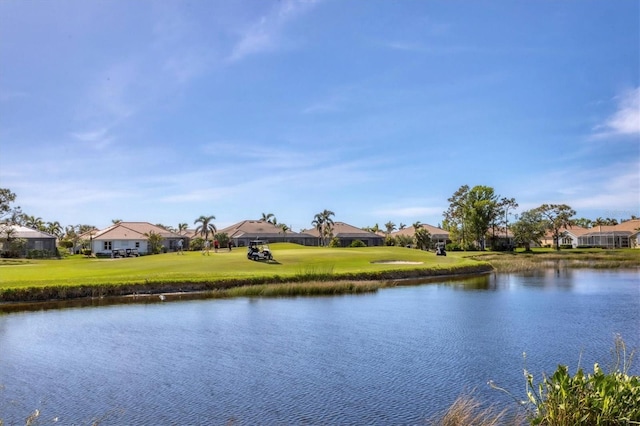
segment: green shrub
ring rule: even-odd
[[[580,368],[573,377],[569,374],[568,366],[560,365],[552,376],[543,380],[537,387],[536,393],[532,375],[527,374],[528,400],[535,407],[530,418],[531,425],[565,425],[569,426],[578,424],[593,425],[626,425],[632,422],[640,422],[640,379],[636,376],[630,376],[620,371],[614,371],[606,375],[599,366],[595,363],[593,374],[584,374]]]
[[[366,244],[362,241],[357,239],[353,241],[352,242],[349,247],[366,247]]]
[[[337,248],[342,247],[342,244],[339,238],[337,237],[333,237],[330,242],[329,247],[333,248]]]
[[[627,355],[625,343],[619,335],[615,337],[615,363],[610,373],[604,373],[598,364],[594,365],[593,373],[585,374],[580,367],[572,377],[567,366],[561,364],[550,378],[544,375],[541,383],[535,384],[533,376],[525,370],[527,399],[521,403],[526,408],[528,421],[532,425],[559,426],[588,425],[605,425],[610,426],[640,424],[640,377],[627,374],[635,351]],[[493,388],[505,391],[489,382]]]

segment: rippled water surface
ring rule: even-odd
[[[40,409],[40,424],[181,424],[423,424],[451,404],[458,395],[471,392],[488,403],[511,404],[505,395],[486,386],[489,379],[524,397],[523,352],[527,352],[526,367],[536,374],[553,371],[558,363],[568,364],[573,372],[579,363],[590,372],[594,361],[609,367],[614,333],[620,333],[629,346],[640,346],[640,284],[637,272],[549,271],[528,276],[498,275],[466,280],[392,288],[371,295],[310,298],[205,300],[150,304],[61,309],[0,315],[0,417],[7,425],[22,424],[33,409]],[[638,362],[632,372],[638,374]]]

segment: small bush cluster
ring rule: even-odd
[[[570,375],[567,366],[560,365],[552,376],[543,380],[538,386],[536,392],[531,374],[527,376],[528,397],[529,403],[535,406],[529,421],[533,425],[545,425],[570,426],[579,424],[592,425],[623,425],[640,423],[640,379],[636,376],[630,376],[620,371],[605,374],[598,364],[595,364],[593,374],[585,374],[580,368],[574,376]]]

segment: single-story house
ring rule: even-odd
[[[449,238],[449,232],[440,228],[427,224],[421,224],[420,228],[424,229],[430,233],[432,245],[441,244],[446,244],[452,242]],[[404,236],[415,237],[415,229],[411,226],[394,232],[389,235],[394,236]]]
[[[172,251],[176,250],[178,241],[187,239],[183,236],[147,222],[120,222],[102,230],[94,231],[86,235],[85,238],[90,240],[90,246],[93,253],[99,255],[111,255],[113,250],[124,249],[122,250],[135,249],[141,254],[146,254],[150,253],[150,249],[148,245],[148,235],[153,232],[162,236],[163,240],[162,244],[165,251]],[[184,247],[188,247],[186,240]]]
[[[56,236],[37,230],[19,225],[4,223],[0,225],[0,253],[4,255],[21,256],[49,257],[57,255]],[[17,252],[12,254],[11,241],[17,239],[24,239],[27,243]]]
[[[607,248],[636,248],[640,247],[640,220],[634,219],[611,226],[594,226],[578,237],[578,245],[583,246]]]
[[[590,231],[588,229],[575,225],[565,229],[563,228],[560,229],[560,234],[558,244],[561,246],[570,246],[574,248],[578,247],[579,243],[579,237]],[[555,243],[553,235],[551,231],[547,231],[541,239],[541,247],[555,247]],[[535,246],[533,243],[531,247]]]
[[[280,242],[289,242],[304,245],[314,245],[316,237],[303,232],[295,232],[291,230],[283,232],[282,228],[267,221],[261,220],[245,220],[217,231],[220,233],[226,233],[235,246],[247,246],[250,240],[263,240],[271,243]]]
[[[333,222],[332,238],[338,238],[342,247],[350,246],[353,241],[358,240],[362,241],[367,246],[380,246],[384,245],[384,237],[342,222]],[[302,231],[313,236],[315,242],[311,245],[321,245],[320,232],[316,229]],[[331,241],[327,241],[328,244]]]

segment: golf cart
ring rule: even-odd
[[[446,256],[446,250],[444,245],[440,244],[438,244],[435,252],[437,256]]]
[[[272,254],[266,241],[254,240],[249,242],[247,253],[247,257],[249,260],[260,261],[268,261],[273,260]]]

